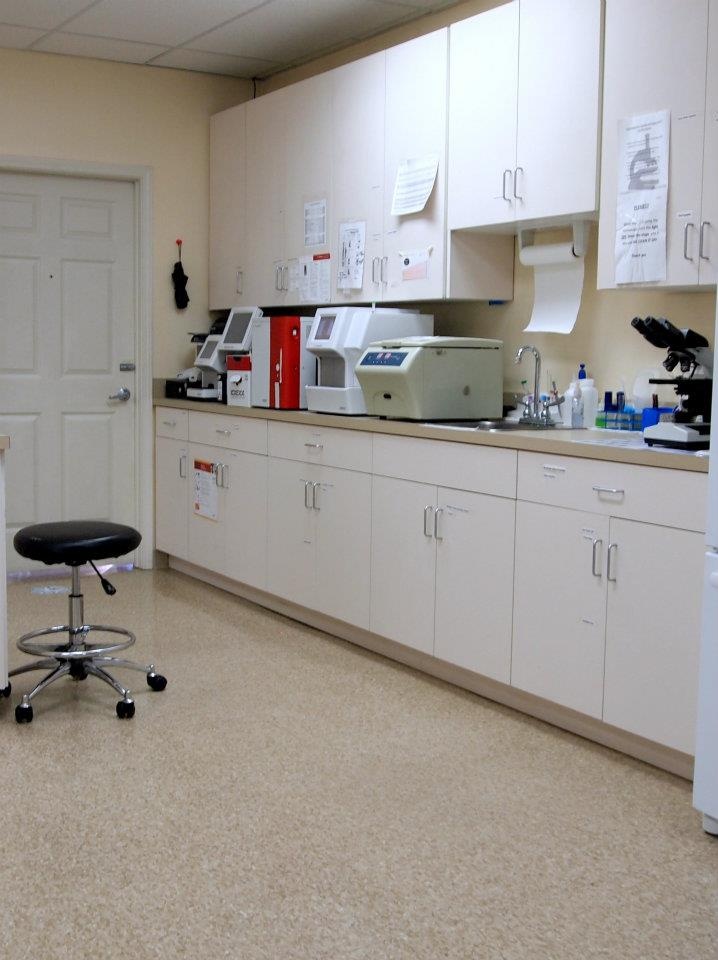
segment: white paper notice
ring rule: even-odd
[[[399,252],[401,267],[401,281],[407,281],[427,279],[429,274],[429,265],[432,248],[430,247],[419,250]]]
[[[361,289],[363,285],[363,276],[365,252],[366,222],[362,221],[350,221],[340,223],[339,230],[339,264],[337,274],[337,289],[342,290]]]
[[[520,263],[534,268],[534,302],[531,319],[524,331],[535,332],[570,333],[575,325],[579,309],[584,279],[584,258],[574,256],[572,243],[526,246],[519,252]]]
[[[329,302],[331,290],[331,262],[329,253],[324,253],[298,258],[299,270],[298,287],[300,298],[300,302],[317,304]]]
[[[325,198],[321,200],[304,203],[304,243],[305,247],[312,246],[326,246],[327,240],[326,217],[327,202]]]
[[[193,464],[193,481],[194,487],[193,510],[196,515],[217,521],[218,511],[218,489],[215,477],[214,466],[211,462],[194,459]]]
[[[434,186],[438,169],[439,159],[433,156],[416,159],[409,159],[401,161],[398,168],[395,183],[391,212],[391,216],[400,216],[419,212],[424,209]]]
[[[615,279],[617,284],[660,281],[666,279],[666,221],[670,135],[670,116],[668,110],[622,119],[619,123],[619,167],[616,221],[615,256]]]

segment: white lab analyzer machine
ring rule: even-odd
[[[418,336],[372,343],[357,364],[356,373],[363,392],[368,413],[377,416],[409,420],[484,419],[501,418],[503,411],[503,342],[498,340],[477,338]]]
[[[433,316],[409,310],[360,306],[320,307],[316,313],[307,344],[308,349],[318,358],[317,386],[307,386],[307,406],[310,411],[352,415],[365,414],[366,410],[362,390],[355,373],[356,364],[370,342],[381,339],[433,334]]]

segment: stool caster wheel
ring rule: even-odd
[[[15,707],[15,718],[17,723],[19,724],[32,722],[33,718],[33,707],[28,703],[22,702]]]
[[[149,686],[153,691],[161,691],[165,689],[167,684],[167,678],[161,675],[153,672],[154,673],[148,673],[146,678]]]
[[[11,694],[12,685],[9,682],[6,687],[0,690],[0,697],[9,698]]]
[[[133,700],[124,700],[124,699],[117,702],[116,708],[117,716],[122,719],[129,719],[133,717],[135,712],[135,705]]]

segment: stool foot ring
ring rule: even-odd
[[[28,654],[43,657],[49,656],[61,660],[81,659],[88,656],[101,656],[125,649],[133,645],[137,641],[133,632],[123,628],[105,625],[85,624],[74,629],[67,625],[58,625],[24,634],[15,642],[18,649]],[[117,634],[127,639],[114,643],[96,644],[86,642],[87,634],[91,631],[96,631]],[[37,637],[66,632],[70,641],[64,646],[57,646],[56,644],[35,642]]]

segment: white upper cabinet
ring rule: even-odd
[[[670,138],[666,240],[666,279],[654,285],[683,286],[715,283],[718,260],[718,190],[716,172],[718,165],[718,0],[607,0],[606,11],[601,198],[599,237],[598,287],[615,287],[616,198],[619,185],[618,174],[619,120],[666,109],[670,115]]]
[[[445,205],[448,31],[443,29],[386,50],[386,76],[384,150],[383,247],[381,270],[382,293],[384,298],[393,301],[441,298],[444,294],[445,256]],[[392,204],[397,173],[403,161],[437,158],[438,170],[433,189],[423,209],[416,213],[392,217]],[[413,263],[417,253],[428,256],[426,268],[415,269]]]
[[[516,0],[450,26],[450,41],[448,221],[450,230],[521,222],[554,221],[593,214],[597,207],[598,145],[600,91],[601,0]]]
[[[212,116],[210,123],[210,247],[209,270],[209,309],[222,309],[237,303],[243,294],[243,282],[245,269],[246,189],[246,103]]]

